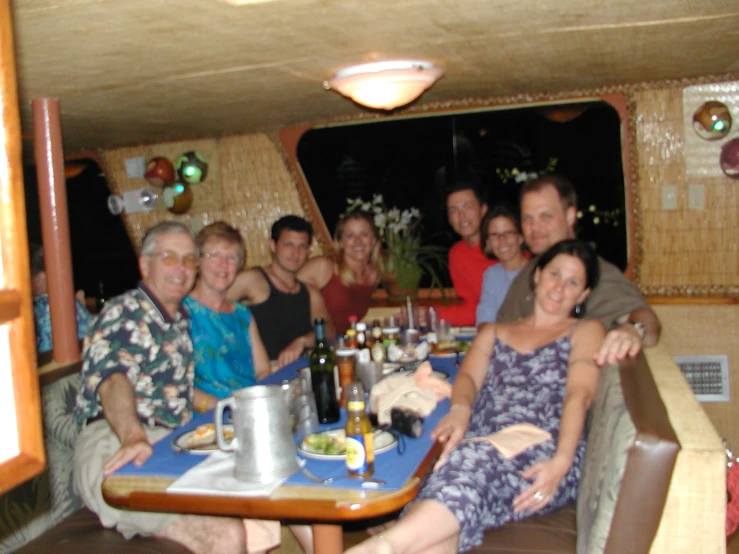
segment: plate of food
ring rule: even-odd
[[[438,357],[454,357],[458,354],[465,354],[469,348],[471,341],[463,340],[444,340],[446,341],[441,341],[433,345],[431,355]]]
[[[306,436],[297,447],[300,454],[308,458],[327,460],[345,460],[345,433],[344,429],[333,429]],[[378,429],[373,432],[373,450],[376,455],[390,450],[397,444],[397,439],[389,432]]]
[[[177,435],[172,441],[172,447],[178,452],[187,452],[193,454],[207,455],[219,449],[216,442],[215,425],[211,423],[198,426],[196,429]],[[226,424],[222,426],[225,439],[229,442],[234,436],[234,432],[233,425]]]

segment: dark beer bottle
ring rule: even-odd
[[[326,341],[325,334],[325,328],[323,319],[317,318],[314,323],[315,331],[315,345],[311,352],[309,365],[311,372],[311,379],[313,390],[316,400],[318,419],[321,424],[338,422],[340,416],[335,384],[334,370],[336,363],[335,353],[331,347]]]

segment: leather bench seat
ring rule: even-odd
[[[576,516],[575,505],[571,504],[563,508],[541,516],[534,516],[522,521],[511,522],[498,529],[487,531],[484,536],[482,545],[469,551],[470,553],[485,554],[512,554],[516,553],[541,554],[575,554],[577,543]]]
[[[86,554],[90,553],[107,554],[192,554],[190,550],[176,542],[163,539],[138,537],[128,540],[114,530],[102,528],[95,514],[84,507],[34,540],[17,550],[17,554]]]

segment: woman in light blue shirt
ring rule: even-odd
[[[507,293],[510,284],[520,270],[528,261],[526,254],[519,218],[515,210],[507,204],[498,204],[490,208],[486,214],[481,224],[481,246],[485,254],[492,258],[498,258],[499,263],[487,269],[483,275],[483,282],[480,300],[476,312],[476,323],[478,327],[483,323],[496,321],[497,313]]]

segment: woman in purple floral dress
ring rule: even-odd
[[[416,502],[407,509],[395,526],[348,551],[352,554],[404,554],[408,553],[447,554],[466,551],[481,543],[484,531],[512,521],[561,507],[574,499],[580,477],[584,447],[583,430],[587,413],[595,394],[599,372],[593,358],[604,337],[604,327],[595,320],[579,321],[572,316],[574,308],[582,305],[599,278],[596,253],[584,241],[568,240],[556,244],[539,258],[532,285],[535,303],[533,315],[516,323],[483,325],[469,350],[454,384],[450,411],[433,432],[433,436],[445,444],[442,460],[423,487]],[[518,424],[534,425],[552,437],[507,458],[487,440],[475,440]]]

